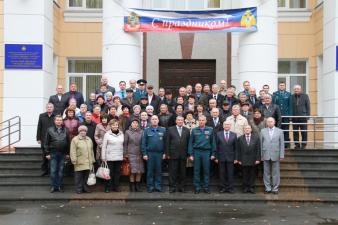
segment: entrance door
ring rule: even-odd
[[[215,83],[216,73],[216,60],[159,60],[159,87],[162,87],[166,89],[170,89],[173,91],[173,95],[177,97],[179,87],[184,86],[184,87],[189,84],[193,86],[197,83],[201,83],[202,85],[207,84],[211,85]]]

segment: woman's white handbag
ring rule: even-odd
[[[111,179],[110,176],[110,171],[108,167],[108,164],[106,162],[102,162],[100,167],[98,169],[96,173],[96,177],[106,180],[110,180]]]
[[[95,185],[96,183],[96,178],[94,170],[94,168],[92,165],[92,169],[91,169],[88,177],[87,184],[89,186]]]

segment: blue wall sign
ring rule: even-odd
[[[336,71],[338,71],[338,46],[336,46]]]
[[[42,45],[28,44],[5,44],[5,69],[42,69],[43,55],[43,49]]]

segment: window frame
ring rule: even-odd
[[[165,2],[164,7],[154,7],[154,2],[158,2],[158,0],[148,0],[150,1],[151,9],[156,10],[173,10],[174,8],[171,0],[165,0]],[[207,9],[211,9],[209,10],[216,9],[221,9],[223,4],[223,0],[219,0],[220,2],[220,7],[217,8],[213,7],[208,7],[208,1],[210,0],[203,0],[203,8],[201,9],[200,10]],[[184,9],[179,9],[182,10],[192,10],[190,9],[189,8],[189,2],[186,0],[181,0],[184,1]],[[199,10],[200,9],[197,9],[195,10]]]
[[[72,7],[68,4],[70,4],[70,0],[67,0],[66,3],[67,3],[66,8],[68,10],[102,10],[102,8],[87,8],[86,0],[82,0],[82,6],[80,7]]]
[[[285,0],[285,6],[283,7],[278,7],[278,10],[289,11],[306,11],[308,10],[309,2],[308,0],[305,0],[305,7],[303,8],[290,8],[290,1],[292,0]]]
[[[66,73],[65,78],[66,82],[66,86],[65,91],[69,92],[70,81],[70,77],[81,77],[83,78],[82,83],[83,91],[82,89],[82,94],[84,98],[85,102],[87,100],[86,95],[87,97],[87,91],[86,89],[87,81],[86,77],[89,76],[101,76],[102,78],[102,70],[101,73],[83,73],[69,72],[68,64],[70,60],[86,60],[90,61],[91,60],[95,61],[99,60],[102,64],[102,58],[67,58],[66,61],[65,69]]]
[[[301,58],[299,59],[278,59],[278,63],[283,61],[286,62],[305,62],[306,66],[305,65],[306,70],[305,73],[279,73],[279,71],[277,72],[278,74],[278,78],[284,78],[286,79],[286,83],[287,91],[293,93],[293,87],[291,87],[291,77],[305,77],[306,87],[305,85],[306,93],[309,94],[309,67],[308,59]]]

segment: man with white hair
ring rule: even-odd
[[[240,106],[238,105],[234,105],[232,108],[232,115],[227,118],[226,121],[228,121],[231,123],[231,127],[230,131],[231,131],[237,134],[237,138],[238,137],[244,134],[244,127],[248,125],[248,122],[246,118],[241,115],[240,114]]]
[[[299,116],[296,118],[292,118],[294,134],[295,149],[299,149],[299,148],[303,149],[306,147],[307,141],[307,131],[303,131],[308,129],[307,128],[307,124],[306,124],[308,119],[307,116],[310,116],[310,103],[309,96],[306,94],[302,93],[302,89],[300,85],[295,85],[294,88],[294,93],[291,97],[290,102],[291,107],[290,108],[290,115],[293,116]],[[303,130],[300,132],[301,134],[302,142],[300,142],[299,138],[299,130]]]
[[[223,129],[223,126],[224,118],[220,116],[220,112],[219,108],[213,108],[210,113],[211,115],[207,120],[207,126],[212,127],[214,130],[215,134]]]
[[[224,96],[220,94],[219,93],[219,86],[217,84],[213,84],[211,89],[211,93],[208,96],[208,102],[211,99],[215,99],[217,103],[217,107],[221,107],[224,99]]]
[[[265,193],[267,194],[271,193],[278,194],[280,181],[280,162],[284,157],[284,136],[283,131],[275,126],[275,120],[272,116],[267,119],[267,128],[262,129],[260,137],[261,145],[261,156],[264,163],[264,173],[263,177],[265,188]]]

